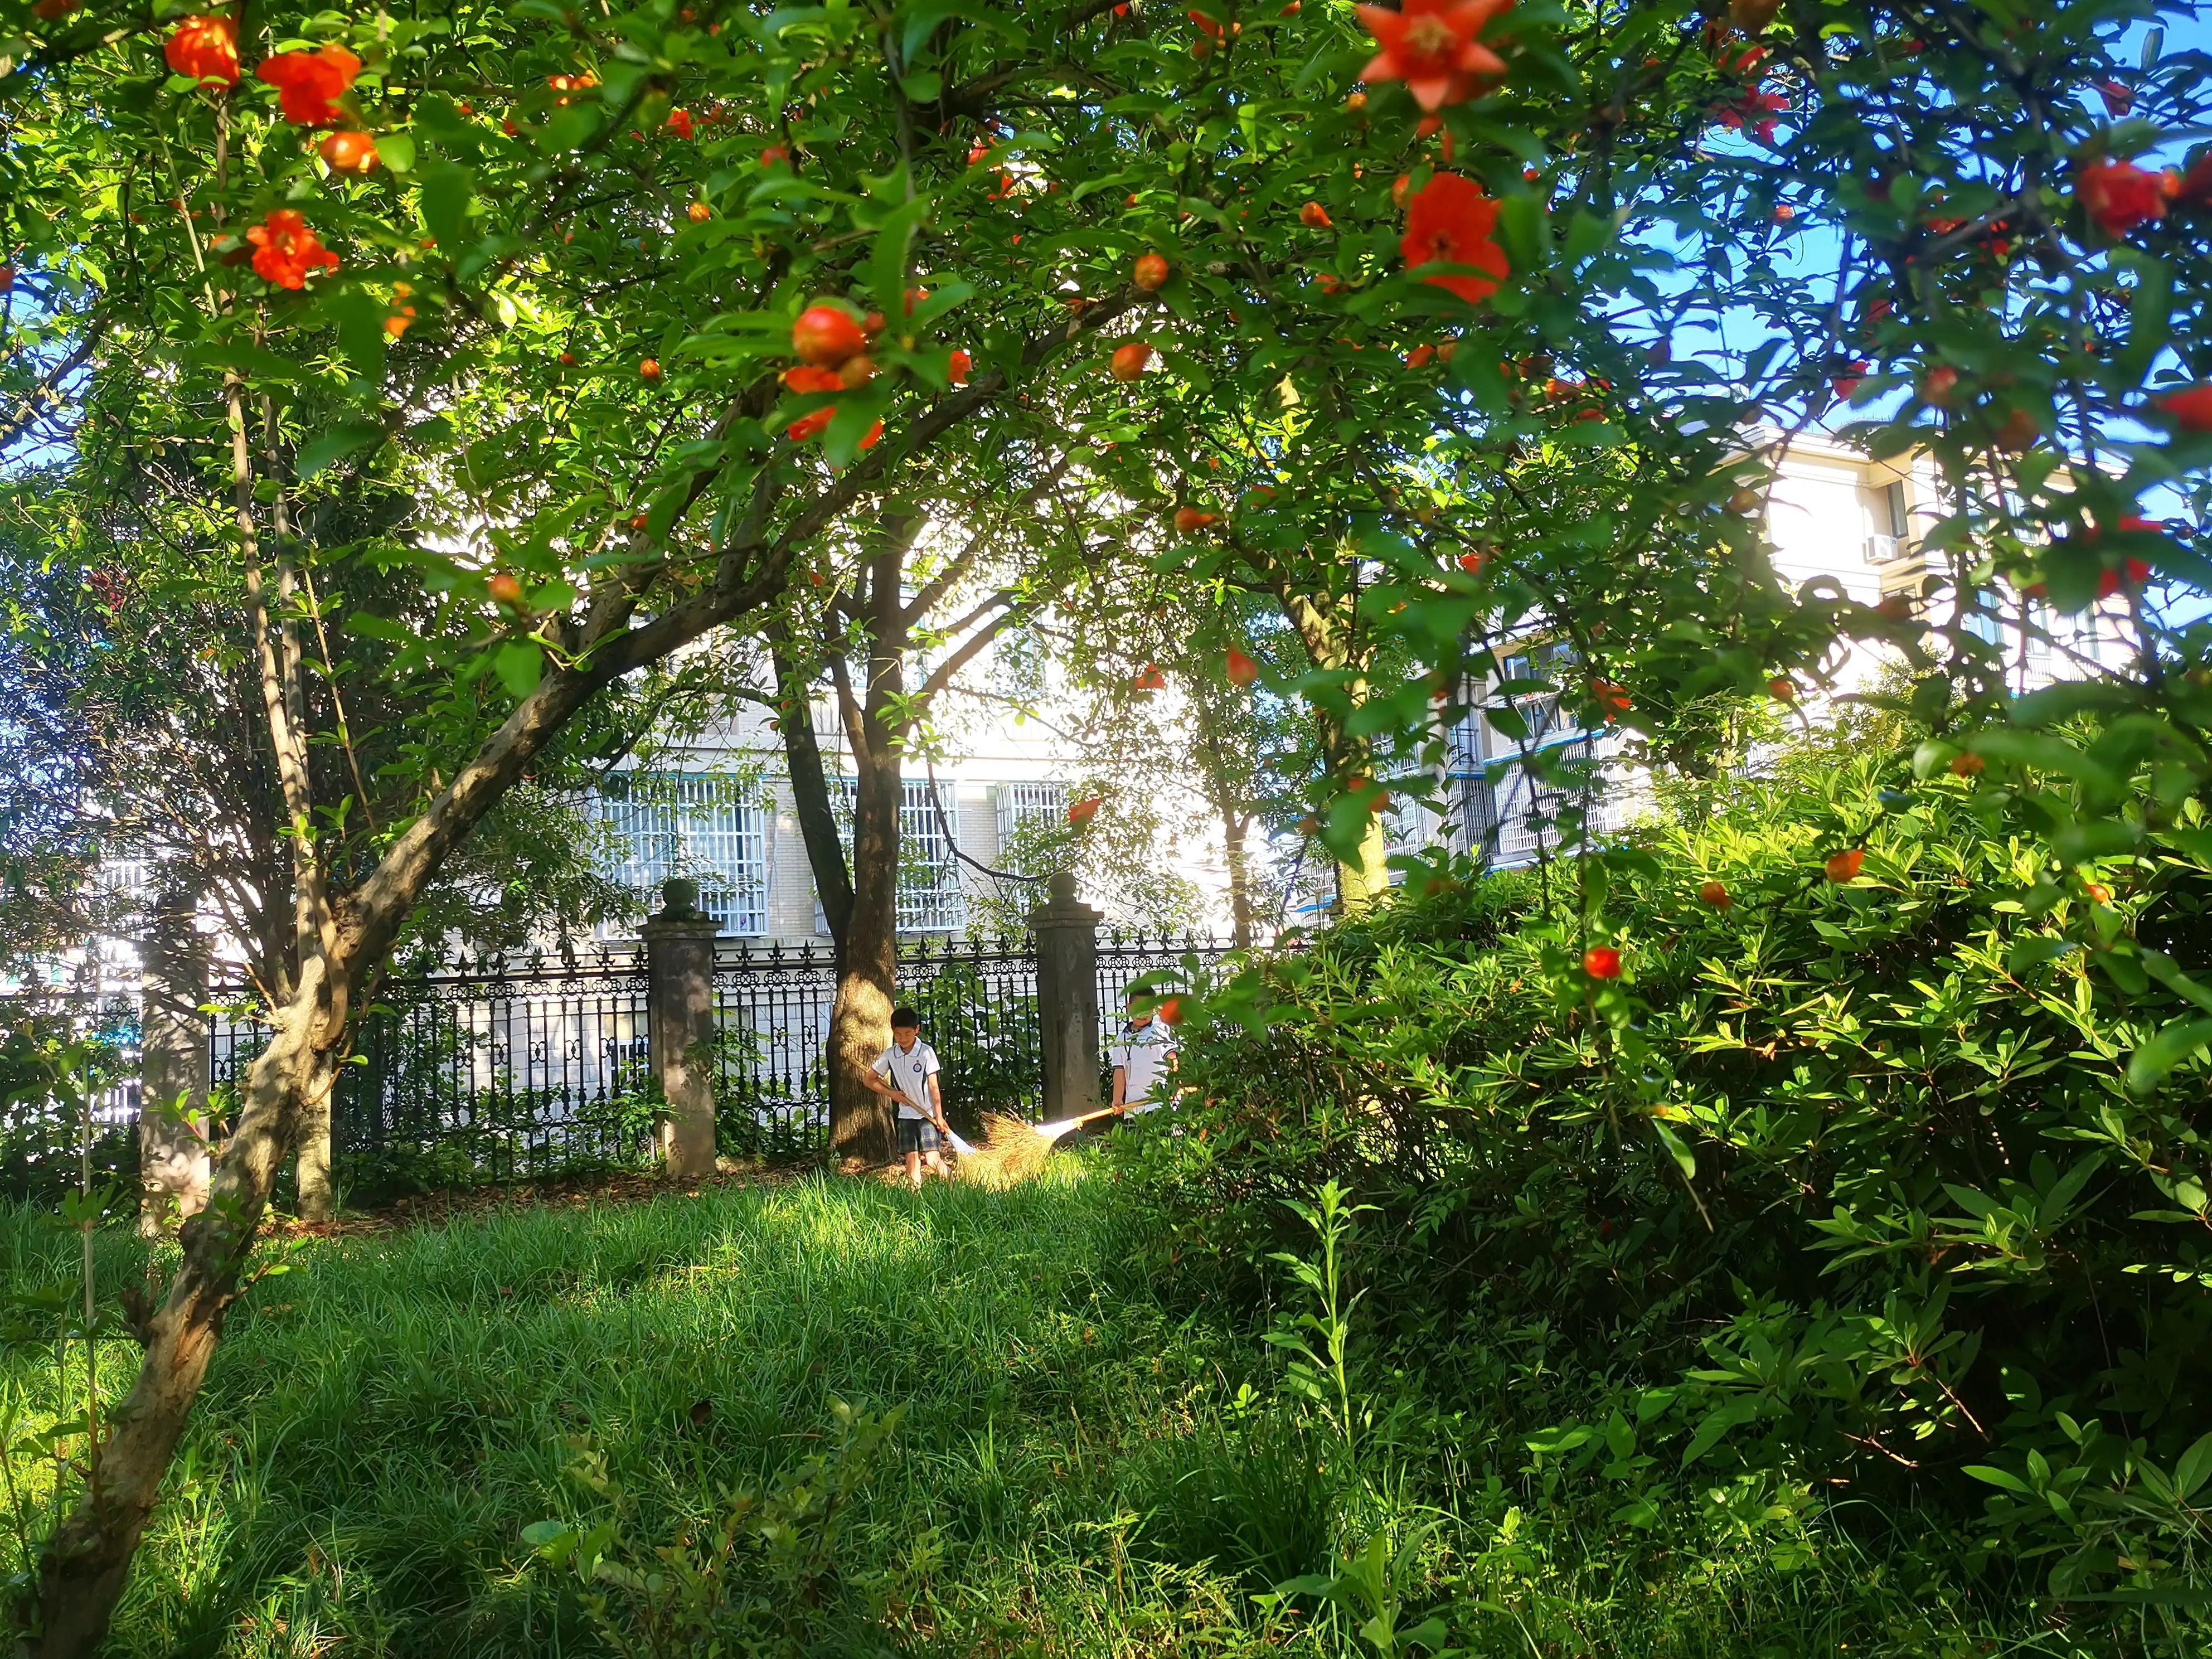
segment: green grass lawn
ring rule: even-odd
[[[520,1529],[550,1517],[585,1526],[615,1511],[568,1473],[581,1450],[598,1453],[623,1491],[622,1534],[635,1564],[685,1532],[702,1536],[737,1488],[765,1489],[836,1443],[833,1397],[870,1414],[906,1408],[835,1534],[809,1534],[836,1565],[815,1594],[793,1599],[767,1557],[748,1561],[763,1624],[722,1652],[1036,1656],[1371,1652],[1307,1603],[1273,1613],[1252,1596],[1274,1581],[1327,1567],[1341,1540],[1437,1525],[1405,1591],[1407,1611],[1444,1606],[1455,1640],[1482,1654],[1975,1654],[1988,1652],[1969,1609],[1833,1537],[1790,1571],[1759,1548],[1623,1552],[1601,1529],[1529,1519],[1484,1463],[1501,1449],[1493,1431],[1443,1420],[1379,1447],[1362,1495],[1333,1489],[1322,1433],[1276,1392],[1274,1364],[1249,1334],[1171,1311],[1140,1278],[1109,1183],[1073,1169],[1009,1193],[938,1186],[920,1197],[858,1182],[717,1189],[625,1207],[552,1207],[278,1249],[293,1271],[260,1284],[236,1312],[121,1614],[112,1651],[140,1659],[276,1655],[511,1656],[605,1653],[570,1573],[533,1561]],[[76,1241],[29,1212],[0,1216],[0,1244],[16,1286],[70,1273]],[[51,1415],[55,1386],[51,1353],[14,1348],[5,1375]],[[119,1230],[100,1239],[109,1286],[139,1272],[138,1246]],[[118,1392],[127,1379],[124,1345],[105,1361]],[[40,1469],[19,1457],[15,1471],[36,1497]],[[2001,1651],[2070,1651],[2038,1638]]]

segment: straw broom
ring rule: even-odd
[[[987,1114],[984,1120],[986,1132],[985,1143],[970,1156],[962,1156],[957,1166],[958,1174],[989,1187],[1003,1188],[1038,1174],[1061,1138],[1077,1127],[1115,1113],[1110,1107],[1069,1119],[1036,1125],[1010,1114]]]

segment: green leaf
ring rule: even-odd
[[[356,374],[373,383],[380,382],[384,375],[388,337],[384,326],[388,307],[373,295],[356,286],[333,289],[322,295],[322,307],[337,327],[340,353],[352,362]]]
[[[2212,1018],[2203,1018],[2167,1024],[2137,1048],[2127,1065],[2126,1079],[2130,1090],[2140,1096],[2152,1093],[2177,1065],[2212,1040]]]
[[[2015,939],[2008,954],[2007,972],[2017,978],[2071,952],[2078,948],[2075,942],[2057,936],[2044,934],[2029,934]]]
[[[407,173],[414,169],[416,153],[412,135],[403,131],[389,131],[377,136],[374,141],[378,157],[385,166],[395,173]]]
[[[2170,956],[2155,949],[2146,947],[2139,951],[2138,957],[2150,976],[2208,1012],[2212,1014],[2212,991],[2186,973]]]
[[[457,255],[467,240],[466,219],[474,193],[472,175],[468,168],[443,158],[429,162],[422,171],[422,210],[423,221],[448,258]]]
[[[2120,779],[2073,744],[2045,733],[1997,727],[1976,733],[1968,743],[1968,748],[1989,759],[1996,759],[2075,778],[2095,797],[2115,799],[2123,791]]]
[[[1497,222],[1515,276],[1524,279],[1540,271],[1545,264],[1545,212],[1542,204],[1533,194],[1518,191],[1502,198]]]
[[[2002,1469],[1985,1465],[1969,1465],[1964,1467],[1963,1472],[1969,1476],[2006,1491],[2021,1495],[2032,1495],[2032,1488],[2019,1478]]]
[[[538,684],[543,665],[543,649],[532,640],[517,640],[506,642],[497,648],[493,656],[493,669],[508,692],[519,700],[530,695]]]
[[[904,294],[908,286],[908,257],[914,234],[929,214],[930,200],[925,196],[902,204],[884,217],[874,238],[869,261],[871,284],[884,317],[892,319],[892,333],[900,332],[896,324],[904,315]]]
[[[2177,1495],[2185,1500],[2203,1485],[2208,1476],[2212,1476],[2212,1433],[2208,1433],[2196,1441],[2183,1454],[2176,1466],[2173,1480]]]
[[[216,368],[234,373],[248,382],[288,383],[305,378],[301,367],[268,350],[241,342],[221,342],[188,347],[181,353],[181,361],[188,365]]]
[[[2139,831],[2133,823],[2121,818],[2098,818],[2065,825],[2051,837],[2053,854],[2067,864],[2081,864],[2131,853],[2138,843]]]
[[[1682,1467],[1688,1468],[1708,1452],[1733,1428],[1752,1419],[1757,1413],[1757,1402],[1746,1397],[1729,1401],[1708,1413],[1701,1421],[1683,1455]]]
[[[1694,1178],[1697,1173],[1697,1165],[1693,1152],[1663,1120],[1653,1116],[1650,1121],[1658,1137],[1686,1178]]]
[[[339,461],[380,443],[386,432],[383,422],[363,420],[341,422],[331,427],[300,449],[296,460],[296,471],[302,480],[312,478]]]

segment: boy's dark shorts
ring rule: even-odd
[[[942,1145],[942,1136],[935,1125],[925,1120],[902,1117],[897,1120],[897,1151],[901,1157],[912,1153],[927,1153],[939,1151]]]

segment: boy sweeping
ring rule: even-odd
[[[939,1077],[941,1066],[933,1048],[920,1041],[920,1019],[913,1008],[901,1006],[891,1013],[893,1042],[877,1060],[864,1079],[872,1091],[897,1101],[897,1152],[902,1158],[908,1182],[916,1191],[921,1188],[925,1158],[932,1174],[950,1176],[940,1150],[951,1131],[945,1120]]]

